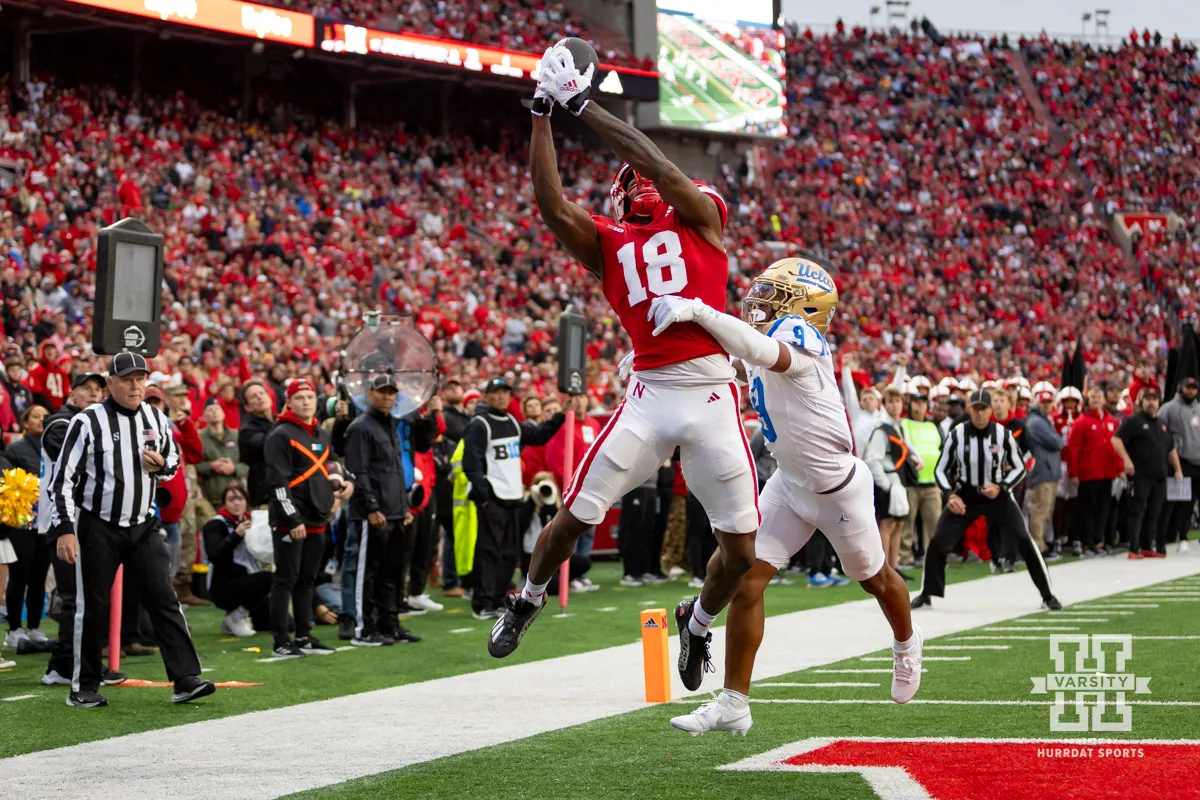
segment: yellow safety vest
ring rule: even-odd
[[[935,469],[941,453],[942,441],[942,436],[936,424],[928,420],[918,423],[910,419],[906,418],[901,421],[900,425],[913,448],[921,459],[924,465],[917,475],[918,484],[930,484],[935,483]]]
[[[462,468],[464,441],[460,439],[451,457],[452,500],[453,504],[452,516],[456,570],[460,576],[472,572],[478,528],[476,504],[468,499],[471,485]]]

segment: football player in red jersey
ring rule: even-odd
[[[619,498],[647,480],[679,445],[687,484],[703,504],[718,542],[701,595],[680,604],[675,613],[681,644],[679,670],[685,687],[697,690],[709,661],[710,624],[731,599],[742,578],[755,561],[754,541],[759,522],[755,468],[741,422],[739,395],[727,353],[704,328],[693,322],[672,326],[666,335],[655,337],[648,312],[652,298],[669,294],[696,300],[724,312],[729,265],[721,234],[727,218],[726,204],[713,189],[688,179],[645,135],[588,101],[593,67],[580,74],[567,47],[560,43],[546,52],[532,109],[531,176],[540,214],[570,254],[601,280],[604,292],[634,344],[633,373],[623,402],[585,455],[564,495],[564,506],[538,539],[523,592],[509,601],[489,640],[489,652],[497,658],[511,654],[545,602],[545,587],[561,563],[571,555],[576,539],[598,522]],[[555,104],[582,119],[626,162],[618,170],[610,193],[612,218],[591,213],[564,199],[553,146],[549,116]]]

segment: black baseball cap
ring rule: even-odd
[[[372,377],[368,385],[371,391],[380,391],[390,389],[398,392],[399,389],[396,377],[390,373],[378,374]]]
[[[109,370],[110,376],[123,377],[135,372],[143,372],[150,373],[144,357],[138,354],[129,352],[122,352],[113,357],[110,363]]]
[[[485,394],[496,391],[513,391],[511,386],[504,378],[498,377],[492,379],[488,382],[483,390]]]
[[[990,407],[992,403],[992,397],[990,391],[983,389],[978,389],[970,395],[969,407],[986,406]]]
[[[71,389],[77,388],[90,380],[94,380],[98,382],[102,389],[105,384],[105,380],[103,376],[97,373],[87,372],[79,373],[72,379],[71,385]]]
[[[1200,382],[1194,377],[1188,377],[1182,380],[1181,388],[1200,388]]]

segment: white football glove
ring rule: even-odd
[[[590,88],[595,69],[590,63],[585,72],[581,73],[576,67],[570,50],[564,46],[556,45],[548,50],[543,56],[541,69],[539,74],[538,89],[577,116],[582,112],[590,100],[579,98],[586,98],[586,91]]]
[[[632,371],[635,354],[632,350],[618,362],[618,372],[620,380],[623,382],[627,381]]]
[[[674,295],[654,297],[646,318],[655,322],[656,326],[653,332],[653,336],[658,336],[672,324],[695,321],[698,316],[706,306],[700,299],[687,299]]]
[[[546,49],[541,59],[538,73],[536,77],[538,83],[533,97],[533,101],[530,109],[533,114],[539,116],[550,116],[554,105],[554,98],[543,89],[541,84],[554,47],[552,46]]]

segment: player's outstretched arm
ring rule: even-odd
[[[603,262],[598,232],[589,214],[581,207],[563,198],[563,189],[558,171],[549,116],[532,115],[533,129],[530,148],[530,170],[535,197],[541,217],[571,255],[587,269],[598,276],[602,273]]]
[[[707,241],[723,251],[721,215],[715,199],[706,194],[675,165],[671,162],[647,136],[592,102],[587,104],[580,115],[581,119],[600,135],[621,159],[629,163],[639,174],[652,181],[666,203],[673,208],[685,224],[701,233]]]
[[[652,335],[657,336],[674,323],[695,322],[705,328],[729,354],[750,364],[763,367],[775,372],[788,372],[800,366],[786,343],[771,338],[759,332],[748,324],[730,315],[722,313],[706,305],[700,299],[687,299],[674,295],[653,298],[647,317],[657,323]]]

